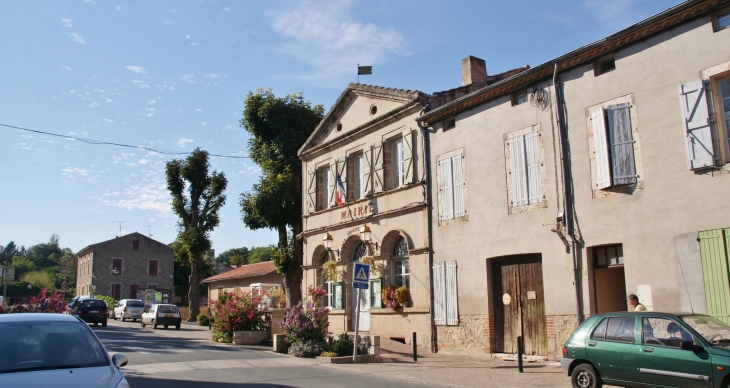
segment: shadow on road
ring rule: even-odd
[[[293,386],[286,385],[265,383],[228,383],[220,382],[198,381],[191,381],[164,379],[159,379],[147,377],[136,377],[126,376],[127,379],[132,387],[139,388],[155,388],[164,387],[187,388],[220,388],[243,387],[281,388],[288,388]]]

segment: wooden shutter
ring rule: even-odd
[[[690,170],[714,166],[714,152],[707,100],[703,81],[699,79],[679,86],[679,90],[683,122],[683,130],[685,137],[688,166]]]
[[[324,172],[328,174],[328,189],[327,193],[328,197],[328,202],[327,200],[328,207],[332,207],[336,205],[335,200],[336,175],[337,171],[337,165],[336,160],[333,160],[328,169]]]
[[[373,195],[372,186],[373,188],[372,180],[373,174],[372,147],[368,145],[363,151],[363,157],[364,165],[360,167],[363,169],[362,174],[362,180],[361,185],[363,185],[362,191],[365,196],[369,196]]]
[[[307,194],[307,212],[312,213],[316,211],[317,191],[317,187],[316,183],[317,181],[316,176],[316,172],[308,169],[307,172],[308,179]]]
[[[541,169],[539,150],[539,134],[536,132],[532,132],[524,136],[526,160],[527,184],[527,199],[529,204],[532,204],[542,202],[541,179],[540,173]]]
[[[157,276],[158,272],[158,261],[156,260],[150,260],[149,263],[149,276]]]
[[[373,177],[373,194],[377,194],[383,192],[384,186],[383,144],[384,143],[380,142],[376,143],[372,146],[372,155]]]
[[[464,191],[462,155],[456,155],[451,158],[452,170],[453,194],[453,214],[454,218],[464,216],[465,212],[464,199]]]
[[[414,170],[414,145],[415,131],[408,130],[403,133],[403,164],[404,168],[403,175],[403,184],[406,185],[410,184],[414,182],[415,175]]]
[[[347,167],[347,157],[342,157],[337,159],[337,171],[340,176],[344,189],[344,193],[348,193],[348,185],[347,176],[348,172]],[[345,198],[344,201],[346,202],[349,198]],[[337,184],[336,179],[335,180],[335,184]]]
[[[440,208],[440,219],[443,220],[453,218],[453,200],[452,196],[453,192],[451,187],[452,183],[452,179],[451,158],[446,158],[439,161],[438,165],[439,169],[439,185],[441,205]]]
[[[445,269],[446,309],[447,325],[459,325],[458,304],[457,273],[456,274],[457,265],[457,261],[449,261],[444,263]]]
[[[603,109],[601,109],[591,116],[594,139],[594,149],[596,164],[596,184],[598,189],[602,189],[611,186],[610,171],[610,167],[605,126],[605,122]]]
[[[446,325],[446,308],[445,267],[443,262],[435,263],[433,267],[433,282],[434,288],[433,292],[434,296],[434,321],[436,325]]]
[[[522,206],[527,204],[527,189],[525,165],[524,147],[523,136],[518,136],[508,140],[510,156],[510,171],[512,186],[512,207]]]
[[[131,285],[130,286],[130,291],[129,298],[132,299],[138,299],[137,293],[140,287],[138,286],[140,285],[133,284]]]
[[[611,147],[611,153],[612,181],[613,185],[619,185],[636,183],[636,177],[633,145],[634,143],[632,133],[630,115],[630,104],[624,103],[622,104],[612,105],[607,107],[608,125],[609,139]]]
[[[122,275],[123,267],[122,269],[123,260],[119,258],[114,258],[113,261],[112,266],[112,270],[116,269],[118,270],[118,274],[115,276]]]

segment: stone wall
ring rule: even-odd
[[[546,317],[546,321],[548,342],[548,355],[549,359],[559,361],[562,357],[562,350],[563,346],[578,326],[577,320],[575,315],[554,315]]]
[[[488,352],[493,351],[493,336],[489,335],[493,332],[493,323],[490,315],[460,315],[458,326],[437,326],[438,340],[438,345],[439,349],[457,348],[466,348],[479,349]]]

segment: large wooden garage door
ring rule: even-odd
[[[506,257],[492,260],[492,277],[496,347],[497,352],[512,353],[517,353],[517,338],[523,332],[524,344],[524,353],[530,355],[547,355],[547,338],[541,258],[541,254],[532,254]]]

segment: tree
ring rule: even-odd
[[[15,268],[15,276],[19,279],[23,274],[32,272],[37,270],[37,268],[33,261],[28,258],[20,256],[15,256],[12,260],[13,265]]]
[[[225,204],[226,196],[223,194],[227,185],[227,181],[223,173],[215,171],[209,174],[210,165],[208,153],[197,147],[185,160],[172,160],[166,164],[167,187],[172,197],[172,211],[181,219],[178,223],[178,239],[188,255],[190,270],[190,285],[188,293],[188,297],[190,316],[189,321],[195,321],[199,312],[200,282],[207,271],[205,263],[206,253],[211,247],[209,233],[220,223],[219,210]]]
[[[9,265],[11,263],[13,256],[19,255],[20,251],[14,242],[15,241],[10,241],[7,245],[3,247],[0,244],[0,264],[4,263]]]
[[[252,229],[275,229],[278,233],[278,251],[273,260],[279,273],[283,275],[288,305],[292,306],[301,300],[302,258],[302,241],[292,237],[302,232],[302,183],[301,162],[297,156],[297,152],[324,116],[324,108],[320,105],[313,106],[309,101],[305,101],[301,94],[292,94],[277,98],[270,89],[259,89],[255,93],[249,92],[245,101],[245,106],[240,125],[252,135],[248,142],[249,155],[262,170],[262,176],[249,192],[241,193],[240,202],[244,225]]]
[[[217,262],[229,265],[233,264],[238,265],[244,264],[247,262],[247,258],[249,254],[249,250],[246,246],[241,248],[233,248],[225,251],[221,253],[217,256]],[[233,263],[232,260],[235,257],[239,257],[243,260],[237,263]]]
[[[256,247],[252,248],[248,256],[247,261],[248,264],[252,264],[267,261],[271,261],[273,257],[276,253],[276,247],[272,245],[265,247]]]

